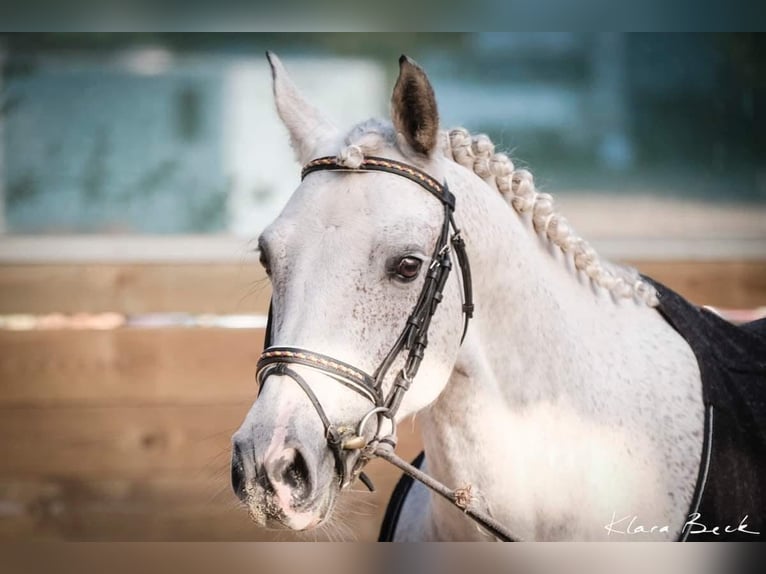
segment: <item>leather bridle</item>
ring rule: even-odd
[[[307,349],[284,346],[272,346],[272,311],[270,307],[265,339],[265,349],[258,362],[256,377],[261,388],[269,375],[283,375],[296,382],[309,398],[324,426],[326,440],[335,458],[336,470],[342,489],[358,477],[372,490],[372,485],[361,469],[372,458],[378,456],[388,460],[444,496],[501,539],[510,539],[505,530],[480,512],[460,505],[456,491],[451,491],[412,467],[394,455],[396,440],[394,432],[381,437],[383,419],[390,419],[393,430],[395,414],[418,372],[428,344],[428,332],[432,318],[443,297],[443,291],[452,267],[451,251],[455,254],[461,272],[464,322],[461,343],[464,339],[474,310],[470,267],[463,239],[454,219],[455,200],[446,183],[440,183],[424,171],[404,163],[385,158],[367,156],[357,168],[350,168],[338,162],[336,157],[315,158],[303,167],[301,179],[317,171],[360,172],[385,172],[406,178],[416,183],[441,202],[443,209],[443,222],[418,299],[399,337],[373,374],[338,360]],[[355,429],[334,424],[329,418],[316,395],[305,380],[291,365],[301,365],[318,371],[361,395],[373,405]],[[393,363],[403,351],[408,352],[404,364],[396,375],[390,391],[384,397],[382,385]],[[373,416],[377,417],[377,430],[371,439],[365,438],[365,427]]]

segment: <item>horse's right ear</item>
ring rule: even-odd
[[[318,109],[306,101],[291,80],[280,60],[274,53],[267,51],[266,55],[270,65],[272,74],[274,98],[278,114],[289,133],[291,144],[295,152],[297,161],[303,164],[313,159],[320,143],[336,136],[337,130],[332,123],[325,119]]]
[[[392,96],[391,105],[392,122],[398,134],[403,135],[408,145],[417,153],[429,156],[437,144],[439,124],[439,118],[434,91],[424,71],[412,60],[403,54],[399,59],[400,71]]]

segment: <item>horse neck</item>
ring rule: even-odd
[[[593,370],[586,359],[594,344],[609,344],[598,335],[606,324],[629,323],[635,320],[635,315],[652,311],[630,300],[616,301],[604,289],[594,289],[584,273],[576,271],[572,259],[534,232],[530,216],[517,214],[493,187],[469,177],[458,185],[458,224],[464,228],[475,279],[476,320],[471,324],[469,334],[456,366],[457,372],[470,373],[483,372],[496,380],[505,402],[510,406],[522,406],[543,400],[556,400],[566,396],[571,400],[582,400],[587,389],[579,388],[573,395],[571,381]]]
[[[643,353],[645,339],[668,340],[668,357],[683,364],[694,357],[679,357],[682,350],[654,310],[631,300],[615,301],[609,293],[594,289],[564,256],[533,232],[531,222],[516,213],[494,189],[456,166],[447,169],[447,179],[457,198],[456,218],[465,233],[474,280],[475,315],[448,384],[436,402],[421,415],[424,442],[430,470],[438,478],[456,487],[468,484],[494,502],[490,509],[500,521],[510,520],[522,537],[538,536],[540,511],[529,504],[557,489],[572,491],[565,483],[542,486],[540,475],[552,474],[536,451],[567,457],[577,448],[577,442],[590,443],[606,429],[622,423],[623,401],[635,400],[636,393],[654,394],[665,382],[644,365],[650,362]],[[440,515],[431,521],[435,536],[451,538],[480,537],[475,529],[439,501],[435,501],[431,511]],[[528,465],[534,459],[540,466],[537,478],[515,474],[513,464]],[[624,441],[606,445],[603,452],[624,451]],[[626,423],[631,429],[649,426],[646,420]],[[694,379],[688,378],[676,385],[685,392]],[[634,381],[627,382],[624,373],[636,373]],[[699,421],[689,420],[690,432]],[[692,460],[684,469],[695,467]]]

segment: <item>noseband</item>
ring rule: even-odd
[[[451,251],[454,251],[461,272],[464,320],[461,343],[465,337],[473,309],[471,273],[463,239],[454,219],[455,198],[448,188],[423,171],[408,164],[380,157],[366,157],[358,168],[350,168],[338,163],[336,157],[316,158],[303,167],[301,179],[316,171],[332,171],[357,173],[384,172],[403,177],[416,183],[441,202],[444,214],[440,233],[417,301],[400,335],[373,375],[341,361],[306,349],[284,346],[271,346],[272,312],[270,307],[265,339],[265,349],[258,362],[256,377],[260,386],[271,375],[284,375],[295,381],[309,398],[324,426],[326,439],[334,456],[341,489],[358,477],[372,490],[372,485],[361,469],[372,457],[381,456],[413,475],[412,468],[403,468],[401,460],[392,453],[396,445],[395,434],[381,436],[383,419],[390,419],[393,429],[395,415],[406,392],[410,387],[418,371],[428,344],[428,330],[433,316],[443,297],[443,290],[452,267]],[[355,428],[336,425],[331,422],[317,397],[303,377],[290,366],[296,364],[316,370],[358,393],[371,403],[372,407]],[[407,355],[403,366],[396,375],[390,391],[384,396],[382,387],[385,378],[396,358],[406,350]],[[377,430],[370,440],[365,437],[364,428],[374,415],[377,419]],[[486,521],[478,521],[502,539],[503,534]],[[414,476],[432,488],[421,476]],[[455,502],[447,493],[439,492],[444,496]],[[472,511],[463,508],[470,516]]]

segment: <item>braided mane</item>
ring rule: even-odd
[[[443,150],[446,157],[471,170],[497,189],[514,210],[520,214],[531,212],[534,228],[565,253],[573,256],[575,267],[585,273],[593,283],[609,291],[619,298],[635,298],[653,307],[658,305],[657,293],[654,287],[642,279],[634,269],[603,262],[587,241],[577,235],[564,217],[554,211],[553,196],[536,191],[532,174],[526,169],[516,169],[510,158],[504,153],[495,153],[493,144],[487,135],[481,134],[472,136],[466,129],[458,128],[443,135]]]
[[[607,290],[617,298],[638,300],[653,308],[659,304],[656,289],[631,268],[603,261],[587,241],[577,235],[564,217],[554,211],[554,201],[551,195],[536,190],[532,174],[526,169],[516,169],[511,159],[505,153],[495,153],[494,143],[484,134],[473,135],[463,128],[440,132],[441,148],[445,157],[472,171],[500,193],[513,210],[520,214],[530,213],[535,231],[540,234],[566,254],[572,256],[576,269],[584,272],[592,283]],[[358,166],[363,156],[381,145],[394,143],[396,139],[391,126],[372,119],[355,127],[346,139],[346,145],[338,154],[338,161],[352,167]]]

